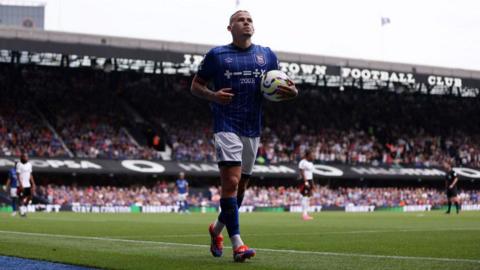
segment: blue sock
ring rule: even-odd
[[[184,210],[187,211],[188,209],[188,205],[189,207],[188,202],[186,199],[184,202]]]
[[[12,210],[13,211],[15,212],[16,210],[16,198],[11,198],[11,202]]]
[[[224,198],[220,199],[221,211],[221,212],[219,216],[219,221],[223,223],[227,228],[228,233],[230,237],[237,234],[240,234],[239,225],[239,219],[237,201],[237,197],[232,197],[234,198]]]

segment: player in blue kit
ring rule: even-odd
[[[17,214],[18,200],[17,187],[18,189],[18,182],[16,168],[17,163],[16,161],[14,167],[9,170],[8,172],[8,176],[6,184],[7,189],[9,190],[11,202],[12,210],[12,216],[14,216]]]
[[[176,188],[178,196],[178,202],[180,207],[179,211],[181,212],[179,213],[188,213],[188,204],[187,200],[188,194],[188,189],[189,187],[188,182],[185,178],[185,176],[184,172],[180,172],[179,177],[176,181]]]
[[[214,134],[216,154],[220,171],[221,185],[222,189],[220,203],[221,211],[216,221],[209,228],[211,239],[210,249],[213,256],[220,257],[223,253],[223,242],[222,229],[226,227],[232,244],[234,261],[242,262],[256,255],[256,251],[245,245],[240,236],[238,210],[241,205],[246,187],[252,172],[257,153],[261,129],[262,95],[260,89],[261,75],[268,71],[279,69],[276,55],[267,47],[252,44],[251,38],[254,33],[253,21],[248,11],[240,10],[231,15],[227,29],[231,32],[233,43],[213,48],[205,56],[192,82],[191,91],[195,96],[208,100],[214,117]],[[278,90],[285,100],[294,98],[298,93],[294,86],[279,86]],[[209,83],[213,84],[213,89],[208,89]]]

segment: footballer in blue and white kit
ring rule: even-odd
[[[18,179],[16,170],[17,162],[15,162],[14,167],[11,168],[8,172],[8,176],[6,184],[6,186],[9,190],[10,197],[11,201],[12,212],[12,216],[15,216],[17,212],[18,204],[18,189],[17,191],[18,185]]]
[[[185,175],[182,171],[179,175],[179,177],[176,181],[175,185],[176,185],[177,194],[178,198],[178,202],[180,209],[178,210],[182,213],[188,212],[188,203],[187,199],[188,195],[188,190],[189,186],[188,182],[185,178]]]
[[[205,56],[192,82],[191,91],[193,95],[210,101],[210,105],[214,121],[214,136],[216,155],[220,171],[222,191],[220,203],[221,211],[217,221],[210,225],[209,230],[211,237],[210,251],[215,258],[223,255],[223,241],[222,230],[226,226],[233,248],[233,257],[235,262],[242,262],[254,256],[256,252],[244,244],[240,236],[238,213],[248,181],[252,172],[257,152],[262,125],[261,120],[263,99],[260,88],[261,76],[268,71],[278,69],[277,57],[270,48],[254,44],[250,41],[254,31],[252,16],[248,11],[240,10],[231,15],[227,29],[231,32],[233,40],[230,44],[213,48]],[[294,86],[282,86],[277,90],[285,100],[293,98],[298,94]]]
[[[243,174],[251,175],[258,147],[261,130],[261,117],[263,96],[260,90],[261,75],[270,70],[278,69],[277,57],[269,48],[253,44],[245,49],[239,48],[233,44],[212,48],[206,55],[196,75],[206,81],[212,81],[215,89],[231,88],[231,93],[235,95],[231,102],[227,105],[215,103],[210,104],[214,120],[215,148],[219,165],[241,165]]]

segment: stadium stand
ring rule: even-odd
[[[28,155],[42,157],[67,156],[67,152],[58,137],[49,128],[38,112],[37,108],[32,104],[29,96],[25,93],[24,89],[25,85],[21,79],[21,74],[16,70],[4,65],[0,65],[0,96],[0,156],[19,156],[22,150],[28,151]]]
[[[177,196],[172,187],[163,182],[158,182],[153,187],[141,186],[118,187],[114,186],[63,186],[54,185],[40,186],[37,194],[50,204],[55,204],[71,206],[72,204],[106,206],[130,206],[135,205],[139,206],[152,205],[176,205]],[[332,188],[316,186],[316,190],[311,198],[311,205],[316,205],[324,207],[344,207],[350,205],[360,206],[391,207],[399,207],[407,205],[432,205],[432,207],[439,207],[445,203],[444,191],[438,189],[421,187],[415,188],[400,188],[394,187],[372,188],[348,187]],[[297,187],[253,186],[245,192],[244,205],[263,207],[289,207],[301,204],[302,197]],[[218,206],[218,187],[212,186],[208,189],[204,188],[191,193],[188,199],[191,206]],[[479,204],[480,190],[464,190],[459,193],[463,204]]]
[[[480,115],[478,99],[393,93],[380,91],[367,93],[352,89],[341,92],[330,88],[299,86],[302,90],[299,98],[291,102],[276,104],[265,101],[264,128],[257,163],[262,164],[273,164],[298,161],[306,148],[313,149],[317,161],[327,163],[390,165],[412,165],[418,167],[440,166],[444,160],[453,158],[463,166],[480,167],[480,155],[479,118],[475,115]],[[215,152],[213,146],[208,105],[189,94],[189,76],[152,76],[128,72],[115,74],[83,69],[79,70],[40,67],[24,67],[16,79],[21,81],[21,92],[35,99],[35,104],[46,117],[70,151],[80,158],[125,159],[130,158],[161,159],[160,154],[150,146],[139,144],[130,134],[128,122],[133,118],[123,108],[121,101],[125,101],[154,126],[160,127],[167,132],[166,140],[172,150],[171,159],[181,161],[215,161]],[[19,103],[22,99],[21,95],[8,95],[12,100],[2,100],[10,106],[2,106],[2,130],[4,155],[17,155],[20,148],[32,148],[31,156],[65,156],[66,152],[56,138],[45,126],[41,128],[33,125],[42,125],[38,114]],[[16,128],[15,135],[8,135],[7,128]],[[10,79],[3,77],[3,84],[11,83]],[[12,110],[17,111],[13,117]],[[39,134],[33,135],[32,130]]]

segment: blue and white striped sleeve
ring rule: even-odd
[[[269,54],[270,52],[270,56],[271,62],[270,60],[271,65],[270,66],[270,70],[278,70],[279,68],[279,64],[276,54],[269,48],[268,47]]]
[[[207,53],[204,58],[200,64],[198,68],[197,75],[206,81],[210,80],[214,77],[215,73],[215,56],[214,54],[213,49],[208,52]]]

